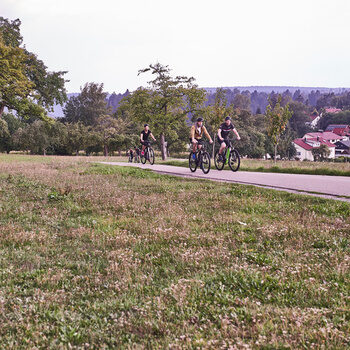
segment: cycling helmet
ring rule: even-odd
[[[150,125],[146,123],[145,125],[144,123],[144,127],[148,126]]]
[[[202,122],[205,120],[201,117],[198,117],[196,121],[198,122]]]
[[[225,121],[230,120],[231,121],[230,115],[229,117],[228,115],[225,119]]]

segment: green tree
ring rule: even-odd
[[[18,146],[18,148],[24,151],[30,150],[32,154],[41,154],[46,155],[47,151],[51,144],[50,131],[50,125],[48,121],[37,120],[32,123],[26,124],[22,129],[22,127],[18,129],[14,136],[14,140]]]
[[[233,99],[233,103],[234,107],[239,109],[241,110],[245,110],[250,111],[251,103],[250,97],[246,95],[242,94],[236,94]]]
[[[267,123],[267,130],[269,137],[270,137],[274,147],[274,160],[276,164],[277,151],[277,147],[280,141],[281,137],[285,130],[288,122],[291,117],[291,113],[289,109],[289,105],[288,104],[284,107],[281,106],[282,97],[279,95],[273,108],[271,102],[267,107],[265,112]]]
[[[311,152],[312,152],[313,156],[315,161],[322,161],[329,157],[330,153],[330,151],[328,147],[324,144],[321,144],[320,147],[316,148],[313,148]]]
[[[0,150],[8,153],[11,151],[16,149],[15,142],[14,144],[13,136],[18,129],[22,126],[23,126],[23,122],[18,118],[12,114],[10,113],[4,113],[0,121],[3,126],[2,128],[5,132],[2,132],[0,138]],[[6,126],[4,123],[2,122],[6,122]],[[6,132],[6,129],[7,129],[8,132]]]
[[[48,72],[47,68],[41,60],[39,60],[35,54],[27,51],[25,47],[21,47],[23,39],[20,33],[20,27],[21,23],[19,19],[13,21],[0,17],[0,118],[6,106],[9,110],[15,110],[18,115],[25,119],[34,119],[39,118],[44,119],[47,115],[47,110],[52,110],[54,103],[63,104],[66,100],[65,82],[63,75],[67,72]]]
[[[89,132],[89,127],[85,126],[82,122],[79,122],[75,123],[71,123],[67,124],[67,137],[69,141],[68,148],[70,154],[74,153],[77,157],[79,154],[79,150],[83,150],[87,147],[88,143],[88,138],[87,136]]]
[[[179,130],[190,113],[195,115],[202,110],[205,98],[205,94],[204,90],[198,88],[194,83],[194,77],[179,76],[171,77],[169,66],[164,66],[159,63],[157,63],[139,71],[139,74],[150,72],[156,77],[151,81],[149,81],[149,89],[139,89],[131,95],[128,100],[132,111],[133,118],[140,122],[149,122],[156,134],[160,135],[160,140],[162,159],[165,160],[167,156],[167,151],[166,136],[170,131]]]
[[[220,125],[223,121],[225,116],[233,113],[232,106],[228,105],[227,96],[227,91],[222,88],[217,88],[215,94],[214,101],[213,105],[210,105],[206,107],[204,114],[209,133],[213,135],[212,157],[214,157],[215,148],[216,142],[216,137],[217,131]]]
[[[118,134],[122,134],[124,126],[121,121],[107,115],[101,115],[98,119],[96,123],[96,125],[94,129],[97,134],[99,135],[103,145],[104,155],[104,156],[108,156],[109,154],[109,144],[111,140],[116,138]]]
[[[73,96],[69,99],[64,108],[64,114],[65,116],[63,120],[68,123],[74,123],[81,122],[85,125],[90,126],[96,124],[98,119],[100,116],[110,114],[110,110],[107,106],[107,93],[103,91],[103,84],[91,83],[86,83],[78,96]]]

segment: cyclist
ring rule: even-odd
[[[149,125],[148,124],[144,124],[144,129],[141,133],[140,138],[140,142],[142,145],[142,150],[141,154],[144,155],[144,151],[146,146],[149,142],[148,139],[150,135],[155,142],[156,140],[152,133],[149,129]]]
[[[139,163],[140,161],[139,156],[140,158],[140,150],[139,148],[135,146],[134,150],[135,156],[135,162]]]
[[[129,162],[133,162],[134,153],[132,148],[130,148],[129,153]]]
[[[190,140],[193,146],[193,152],[195,153],[198,145],[198,149],[201,149],[202,147],[203,142],[202,138],[203,134],[209,139],[210,144],[214,143],[213,142],[213,141],[204,125],[203,124],[203,118],[199,117],[198,119],[197,117],[196,123],[191,127]],[[195,154],[194,153],[194,158],[195,156]]]
[[[219,154],[219,158],[221,161],[223,160],[222,153],[224,151],[225,147],[229,145],[229,143],[228,136],[231,130],[236,134],[237,140],[241,139],[238,132],[234,126],[229,116],[225,117],[225,122],[221,124],[218,130],[217,137],[218,135],[218,141],[220,145]]]

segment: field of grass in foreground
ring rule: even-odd
[[[173,348],[293,348],[349,348],[350,342],[350,204],[240,185],[174,178],[132,168],[123,168],[91,164],[80,158],[33,158],[15,162],[2,157],[0,161],[0,348]]]

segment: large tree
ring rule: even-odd
[[[208,127],[208,131],[213,134],[213,138],[212,157],[214,157],[216,138],[215,136],[220,125],[223,121],[225,116],[233,113],[232,106],[228,105],[227,96],[227,90],[221,88],[217,88],[215,94],[213,103],[206,107],[204,117],[205,115],[206,124]]]
[[[103,91],[103,84],[98,84],[93,82],[91,83],[86,83],[81,90],[80,94],[76,96],[73,96],[69,99],[64,108],[64,121],[70,123],[75,123],[80,122],[87,126],[92,126],[96,124],[100,116],[109,114],[109,110],[107,104],[107,93]]]
[[[197,87],[194,83],[194,77],[179,76],[171,77],[169,66],[164,66],[159,63],[149,65],[150,66],[139,71],[139,75],[150,71],[155,78],[149,82],[149,88],[140,88],[127,97],[127,99],[123,102],[128,104],[132,117],[139,122],[146,122],[150,124],[155,133],[159,135],[160,139],[162,159],[165,160],[167,156],[166,137],[169,133],[175,130],[181,130],[184,123],[187,119],[189,114],[195,114],[202,109],[205,98],[205,92]]]
[[[21,23],[19,19],[12,21],[0,16],[0,118],[6,106],[9,110],[14,110],[21,118],[28,119],[45,118],[47,115],[47,110],[52,110],[54,103],[63,104],[66,100],[65,80],[63,76],[66,72],[62,71],[58,72],[49,72],[43,62],[35,54],[28,51],[24,46],[22,48],[23,39],[20,32],[20,27]]]

